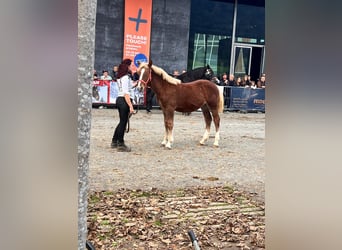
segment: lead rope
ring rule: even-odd
[[[130,129],[130,118],[132,117],[133,113],[134,115],[138,113],[138,111],[134,111],[136,112],[130,113],[128,114],[128,118],[126,130],[126,133],[128,133]]]
[[[138,98],[137,109],[135,112],[131,113],[128,114],[128,120],[126,129],[126,133],[128,133],[130,129],[130,118],[131,118],[133,114],[137,114],[139,112],[140,106],[140,101]]]
[[[127,126],[126,129],[126,133],[128,133],[130,129],[130,118],[132,115],[132,113],[129,113],[128,116]]]

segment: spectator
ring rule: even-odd
[[[152,107],[153,98],[155,94],[153,90],[152,90],[150,86],[147,86],[146,89],[146,111],[147,113],[151,113]]]
[[[180,75],[178,70],[174,70],[172,75],[174,76],[172,77],[176,77]]]
[[[237,86],[235,79],[235,78],[234,74],[230,74],[229,77],[228,82],[228,86]]]
[[[219,79],[215,76],[211,79],[212,82],[219,86],[221,86],[221,83]]]
[[[256,83],[254,82],[256,81],[251,81],[251,86],[249,86],[253,89],[256,89],[257,87]]]
[[[224,73],[223,72],[222,77],[220,82],[221,86],[228,86],[228,82],[227,75],[228,74]]]
[[[240,77],[238,77],[236,81],[236,86],[240,86],[239,87],[243,86],[242,78]]]
[[[116,81],[117,79],[118,67],[119,66],[115,65],[113,67],[111,78],[112,76],[112,80]]]
[[[103,75],[101,76],[101,80],[112,80],[112,77],[109,75],[107,70],[103,70]]]
[[[258,82],[257,83],[257,87],[260,88],[265,88],[266,86],[266,78],[265,74],[262,74]]]
[[[244,77],[242,81],[243,82],[243,86],[246,87],[250,87],[252,83],[251,84],[251,80],[250,75],[244,75]]]
[[[98,80],[98,75],[96,71],[97,70],[93,70],[93,80]]]

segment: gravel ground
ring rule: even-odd
[[[194,112],[189,116],[184,116],[180,113],[175,112],[174,127],[174,147],[170,150],[160,146],[164,133],[163,115],[160,109],[153,109],[152,114],[148,114],[142,109],[130,119],[130,131],[125,136],[126,144],[132,147],[132,152],[118,152],[110,147],[111,138],[118,121],[118,111],[114,109],[92,109],[92,122],[90,156],[90,191],[117,190],[121,188],[149,190],[155,188],[166,190],[175,190],[181,188],[196,186],[233,186],[255,195],[256,199],[264,202],[265,178],[265,113],[246,113],[226,112],[221,114],[220,145],[219,149],[213,146],[214,138],[214,128],[213,123],[209,140],[205,146],[200,146],[199,142],[204,132],[205,123],[201,112]]]

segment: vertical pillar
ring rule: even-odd
[[[95,24],[97,0],[78,0],[78,249],[81,250],[85,249],[87,236],[87,214],[88,176],[90,142],[91,110],[92,106],[91,97],[91,88],[92,74],[94,62],[95,32]]]
[[[231,54],[230,70],[230,74],[234,74],[234,69],[235,53],[234,46],[235,42],[236,24],[237,8],[237,4],[238,4],[237,0],[235,0],[234,7],[233,22],[232,37]]]

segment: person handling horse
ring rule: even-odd
[[[111,146],[112,148],[116,148],[120,152],[130,152],[131,148],[126,145],[124,139],[125,130],[129,119],[129,115],[135,112],[133,107],[132,100],[134,92],[133,87],[135,87],[138,82],[134,83],[131,77],[132,74],[131,69],[132,59],[124,59],[118,68],[117,77],[117,82],[119,91],[118,96],[116,100],[116,104],[119,114],[120,121],[116,127],[113,136]]]

